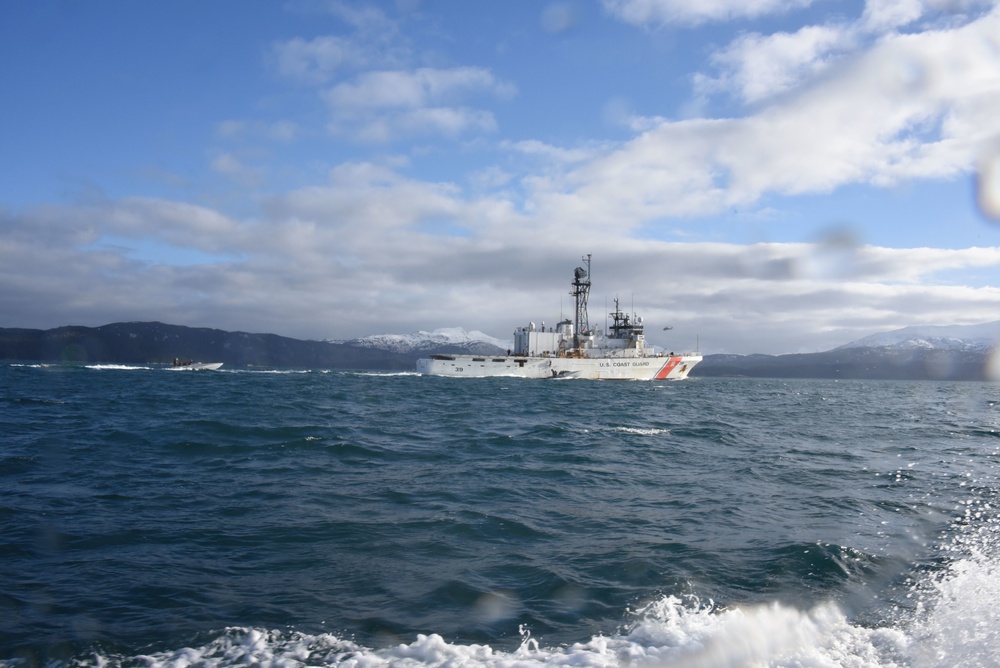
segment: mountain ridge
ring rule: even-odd
[[[468,352],[468,347],[444,342],[417,352],[402,353],[377,348],[325,341],[296,339],[270,334],[240,332],[172,325],[154,321],[114,323],[97,327],[66,326],[49,329],[0,328],[0,359],[10,360],[140,364],[166,364],[177,358],[208,362],[221,362],[230,367],[262,366],[267,367],[401,370],[413,370],[417,357],[427,354]]]
[[[68,326],[49,329],[0,328],[0,359],[15,360],[142,364],[168,363],[174,358],[223,363],[231,367],[252,366],[302,368],[413,370],[418,358],[433,354],[504,354],[510,343],[458,327],[401,335],[384,334],[343,341],[299,340],[272,334],[257,334],[147,322],[125,322],[96,327]],[[906,328],[869,336],[825,352],[778,355],[753,354],[749,355],[709,354],[693,369],[691,377],[732,376],[793,378],[975,380],[995,380],[990,363],[994,331],[1000,336],[1000,321],[978,325]]]
[[[864,337],[835,348],[834,350],[843,350],[864,347],[914,348],[954,350],[987,350],[1000,341],[1000,320],[972,325],[910,326]]]

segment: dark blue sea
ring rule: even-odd
[[[0,667],[117,666],[299,666],[488,668],[658,666],[1000,666],[1000,386],[986,383],[699,379],[671,383],[562,380],[448,379],[407,374],[229,369],[177,372],[156,368],[2,363],[0,367]]]

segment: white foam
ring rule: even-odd
[[[611,431],[647,436],[666,434],[670,433],[670,429],[658,428],[644,428],[622,427],[616,427],[611,429]]]
[[[913,597],[917,599],[918,613],[910,631],[914,640],[913,665],[942,666],[995,666],[1000,664],[1000,587],[1000,518],[995,517],[995,510],[989,500],[972,499],[966,502],[962,516],[956,526],[961,529],[943,550],[958,555],[947,568],[928,577],[914,586]]]
[[[292,369],[272,369],[258,368],[254,369],[246,368],[230,368],[222,367],[217,371],[221,373],[242,374],[257,374],[280,375],[298,375],[312,373],[312,370]]]
[[[1000,665],[1000,562],[1000,523],[988,501],[969,501],[940,550],[952,559],[943,568],[924,570],[910,590],[915,606],[903,617],[882,620],[885,626],[873,628],[855,623],[834,601],[803,609],[779,602],[721,607],[697,599],[663,596],[631,612],[631,624],[619,633],[598,636],[567,646],[547,646],[531,638],[529,630],[521,628],[522,642],[514,651],[496,650],[488,645],[452,643],[437,634],[419,635],[411,642],[371,649],[333,634],[305,634],[299,632],[232,627],[204,646],[130,658],[97,656],[88,663],[103,667],[141,662],[152,668],[259,666],[263,668],[294,668],[310,666],[335,666],[339,668],[508,668],[563,667],[580,668],[659,667],[708,668],[736,666],[816,668],[910,668]]]
[[[623,666],[801,666],[910,666],[906,659],[907,638],[902,632],[890,629],[871,630],[851,625],[836,605],[828,604],[804,611],[776,604],[720,611],[667,596],[641,611],[642,617],[628,633],[597,637],[565,647],[542,647],[523,631],[521,647],[512,652],[496,651],[487,645],[449,643],[438,634],[420,635],[412,642],[379,649],[367,648],[331,634],[311,635],[273,630],[231,628],[203,648],[189,648],[137,658],[153,668],[183,668],[194,665],[216,668],[238,665],[256,665],[264,667],[333,666],[349,668],[453,668],[529,668],[533,666],[564,666],[576,668],[607,668]]]
[[[675,597],[667,597],[650,605],[643,613],[647,616],[627,636],[633,647],[627,663],[682,666],[900,666],[907,642],[905,634],[895,629],[870,629],[852,625],[837,604],[828,603],[804,610],[777,603],[716,610],[710,605],[685,606]]]
[[[556,667],[589,668],[672,666],[706,668],[741,666],[816,668],[851,667],[907,668],[998,665],[995,657],[1000,655],[1000,615],[996,602],[1000,596],[1000,579],[996,562],[981,551],[962,557],[923,583],[915,618],[877,629],[854,624],[837,604],[828,602],[804,610],[778,602],[722,608],[691,598],[664,596],[632,612],[633,623],[623,632],[565,646],[545,647],[522,628],[522,644],[514,651],[498,651],[487,645],[451,643],[438,634],[418,635],[412,642],[371,649],[332,634],[305,634],[296,632],[232,627],[206,645],[128,659],[96,657],[93,665],[107,666],[140,661],[152,668],[223,667],[253,665],[265,668],[293,668],[309,666],[336,666],[340,668],[509,668]]]
[[[386,371],[382,372],[374,371],[369,372],[354,372],[353,375],[362,376],[388,377],[411,376],[420,376],[423,374],[413,371],[404,371],[394,372]]]
[[[85,365],[85,368],[89,369],[100,370],[148,370],[152,367],[144,366],[139,366],[116,364],[96,364],[92,365]]]

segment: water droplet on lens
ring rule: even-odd
[[[1000,223],[1000,152],[995,145],[993,149],[984,154],[980,159],[977,167],[976,180],[976,195],[977,205],[981,213],[987,218]]]

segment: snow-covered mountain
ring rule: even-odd
[[[971,325],[921,326],[913,326],[865,337],[839,347],[834,350],[845,350],[855,348],[929,349],[956,351],[976,351],[986,352],[993,346],[1000,343],[1000,321]]]
[[[493,354],[501,350],[513,348],[513,341],[497,339],[479,331],[467,331],[459,327],[436,329],[430,332],[420,331],[409,334],[382,334],[334,342],[359,347],[380,349],[400,353],[418,352],[436,350],[446,347],[450,347],[477,353]]]
[[[1000,342],[1000,321],[968,326],[913,326],[865,337],[826,352],[777,355],[706,355],[704,361],[693,370],[691,376],[737,376],[773,378],[875,379],[896,380],[1000,380],[1000,376],[990,361],[991,348]]]

